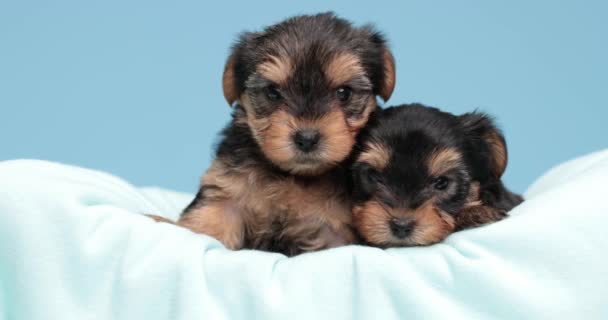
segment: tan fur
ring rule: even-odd
[[[388,246],[392,238],[391,232],[388,223],[392,217],[389,213],[378,201],[371,200],[353,208],[353,224],[358,232],[368,243],[379,246]]]
[[[272,114],[268,120],[269,124],[268,128],[259,134],[260,138],[258,141],[263,152],[270,160],[284,170],[289,171],[290,169],[291,160],[294,156],[295,151],[292,145],[292,135],[295,131],[296,125],[294,117],[283,110],[278,110]]]
[[[481,205],[468,206],[462,209],[456,216],[456,231],[476,227],[501,220],[507,217],[507,213],[501,210],[479,204]]]
[[[145,214],[145,216],[149,217],[156,221],[157,222],[162,222],[166,223],[175,224],[175,222],[171,220],[164,217],[159,216],[157,215]]]
[[[245,93],[240,96],[239,100],[239,104],[245,109],[247,118],[245,119],[237,119],[237,124],[242,125],[246,125],[249,127],[252,134],[254,138],[258,143],[262,143],[263,139],[262,135],[269,127],[271,123],[271,118],[256,118],[253,105],[248,95]]]
[[[358,76],[365,76],[365,71],[358,57],[354,54],[346,52],[335,55],[327,65],[325,69],[325,74],[333,87],[338,87]],[[384,65],[384,80],[380,94],[380,95],[385,102],[390,98],[394,90],[396,82],[396,71],[394,59],[389,50],[385,48],[383,53]]]
[[[377,200],[371,200],[363,204],[353,208],[353,222],[355,227],[361,236],[368,242],[373,245],[384,247],[411,245],[428,245],[439,242],[446,238],[454,229],[456,224],[452,216],[436,208],[431,200],[414,210],[394,209],[383,207]],[[392,219],[410,219],[416,224],[410,236],[403,239],[396,238],[392,235],[389,224]]]
[[[351,130],[343,112],[339,107],[334,106],[331,111],[318,120],[312,122],[312,127],[319,128],[326,144],[321,146],[323,160],[334,165],[344,160],[350,153],[355,142],[356,133]]]
[[[413,216],[416,222],[416,225],[413,231],[409,240],[417,245],[428,245],[442,241],[444,239],[454,230],[455,222],[452,216],[436,208],[431,200],[409,214]]]
[[[489,145],[492,155],[494,174],[496,178],[500,178],[503,174],[507,166],[508,158],[506,147],[502,140],[499,136],[497,132],[490,130],[484,138]]]
[[[458,166],[462,160],[461,154],[456,150],[452,148],[446,148],[444,149],[435,150],[429,158],[427,166],[429,171],[429,175],[433,177],[438,177],[442,175],[449,170]]]
[[[264,153],[271,161],[282,169],[295,174],[308,175],[315,175],[320,174],[342,161],[349,155],[355,142],[355,134],[350,129],[341,110],[335,108],[317,120],[298,119],[281,109],[274,112],[267,121],[260,120],[263,124],[259,125],[254,121],[249,121],[255,137]],[[299,163],[294,160],[297,151],[292,144],[292,134],[300,129],[318,129],[322,136],[319,148],[320,152],[318,158],[313,162]]]
[[[469,193],[467,197],[465,206],[474,206],[481,205],[481,202],[479,197],[480,195],[480,183],[475,181],[470,184],[469,191]]]
[[[368,164],[377,170],[381,171],[387,166],[390,160],[391,156],[391,152],[389,148],[382,144],[373,142],[365,145],[365,149],[359,156],[357,162],[364,162]]]
[[[197,233],[206,234],[215,238],[224,244],[228,249],[237,249],[242,248],[244,237],[244,225],[238,209],[234,207],[230,201],[218,201],[202,207],[193,209],[189,214],[185,215],[179,220],[178,224],[183,227],[187,228]]]
[[[333,56],[325,68],[325,75],[332,87],[338,87],[344,85],[345,83],[358,76],[365,76],[365,71],[359,59],[355,54],[347,52],[337,53],[334,57]]]
[[[321,176],[312,181],[304,181],[292,176],[280,179],[269,177],[254,166],[236,168],[228,170],[218,158],[213,164],[202,180],[203,185],[212,185],[218,187],[205,194],[207,204],[184,215],[178,224],[196,232],[208,234],[223,242],[228,248],[239,249],[244,246],[243,237],[244,232],[262,237],[273,233],[272,222],[281,219],[286,223],[281,237],[294,239],[302,249],[309,251],[343,245],[354,242],[354,237],[350,229],[350,204],[336,196],[335,182],[331,178]]]
[[[355,134],[366,125],[369,119],[370,114],[377,108],[376,100],[374,96],[370,96],[366,104],[363,112],[360,117],[356,118],[348,118],[347,121],[351,131],[355,133]]]
[[[396,82],[396,71],[394,59],[392,55],[389,50],[385,48],[383,57],[384,59],[384,81],[382,89],[380,95],[386,102],[391,96],[393,92]]]
[[[265,78],[273,82],[278,85],[284,85],[292,73],[293,65],[290,58],[286,55],[276,56],[268,56],[268,60],[262,63],[257,66],[257,72],[261,74]]]
[[[238,97],[238,92],[237,94],[235,86],[234,69],[234,57],[230,56],[226,63],[224,70],[222,79],[223,93],[226,100],[231,107]]]

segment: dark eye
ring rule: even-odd
[[[439,177],[433,181],[433,187],[437,190],[444,190],[448,187],[449,183],[450,182],[448,178],[442,176],[440,177]]]
[[[336,90],[336,96],[340,102],[347,102],[350,98],[352,94],[352,89],[348,87],[341,87]]]
[[[265,92],[266,90],[266,95],[270,101],[278,101],[282,99],[282,97],[280,93],[276,87],[272,86],[267,86]]]

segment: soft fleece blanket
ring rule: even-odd
[[[552,170],[533,184],[526,194],[527,201],[512,211],[510,218],[492,225],[454,234],[443,243],[423,248],[381,249],[351,246],[288,258],[278,254],[250,251],[231,252],[213,239],[167,224],[153,222],[140,213],[164,213],[174,218],[192,196],[158,189],[139,189],[120,179],[104,173],[49,162],[26,160],[0,162],[0,319],[307,319],[608,319],[608,151],[603,151],[567,163]]]

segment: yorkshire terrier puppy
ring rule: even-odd
[[[258,32],[241,34],[227,61],[223,77],[223,91],[227,102],[234,107],[231,121],[222,133],[215,160],[202,178],[199,192],[176,223],[195,232],[213,236],[230,249],[248,248],[279,252],[290,255],[348,244],[355,240],[351,224],[351,198],[347,187],[348,173],[346,165],[359,132],[377,108],[376,95],[387,101],[395,86],[395,68],[393,59],[382,36],[369,26],[356,27],[330,13],[294,17]]]
[[[457,116],[418,104],[411,104],[388,108],[376,113],[360,136],[361,150],[352,168],[354,197],[353,224],[366,243],[380,247],[428,245],[441,241],[453,232],[500,220],[507,216],[507,212],[523,201],[522,197],[509,191],[500,180],[507,165],[507,151],[504,137],[487,115],[475,112]]]

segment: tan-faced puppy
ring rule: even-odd
[[[213,163],[202,178],[199,192],[177,223],[196,232],[214,236],[230,249],[250,248],[280,252],[289,255],[347,244],[354,240],[351,224],[351,200],[343,182],[349,180],[343,164],[350,155],[358,133],[366,124],[371,113],[376,110],[376,95],[388,100],[395,84],[395,65],[382,36],[370,27],[353,27],[350,23],[331,14],[321,14],[310,16],[298,16],[267,28],[260,33],[244,33],[235,46],[226,64],[223,80],[224,95],[228,103],[234,106],[232,121],[224,130]]]
[[[383,247],[427,245],[439,242],[455,231],[497,221],[505,217],[508,211],[523,201],[521,197],[507,190],[501,181],[501,177],[507,165],[507,152],[505,140],[490,118],[482,113],[470,113],[458,116],[418,104],[393,107],[377,112],[361,136],[361,152],[352,168],[355,205],[353,211],[354,225],[367,244]]]

